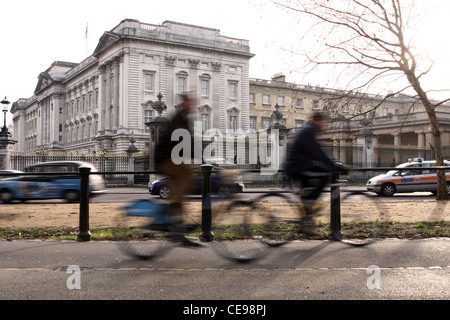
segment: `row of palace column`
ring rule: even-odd
[[[119,119],[120,111],[119,113],[120,81],[120,65],[123,60],[123,56],[119,55],[100,66],[101,94],[101,112],[100,131],[107,133],[112,133],[112,131],[117,130],[119,126]]]
[[[432,149],[432,137],[430,132],[409,132],[408,138],[401,133],[385,134],[376,135],[371,130],[363,130],[356,135],[350,138],[331,138],[333,154],[334,158],[343,163],[370,167],[379,163],[384,163],[399,164],[407,161],[407,157],[426,157],[426,153],[427,149]],[[415,134],[416,138],[412,140]]]

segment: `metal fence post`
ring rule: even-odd
[[[92,168],[86,167],[79,167],[80,179],[80,192],[79,227],[79,231],[77,235],[77,241],[81,242],[84,241],[90,241],[91,237],[91,234],[89,230],[89,175]]]
[[[203,178],[202,199],[202,231],[199,237],[202,242],[208,242],[213,241],[214,236],[212,230],[212,216],[211,193],[211,173],[214,166],[207,164],[203,164],[205,165],[201,165],[202,174]]]
[[[341,215],[340,192],[340,188],[337,182],[339,178],[339,173],[333,173],[332,176],[331,186],[330,201],[330,231],[329,235],[331,239],[336,240],[342,240],[343,236],[341,229]]]

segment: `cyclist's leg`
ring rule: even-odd
[[[321,167],[316,167],[314,171],[302,172],[299,177],[302,187],[301,191],[300,196],[303,206],[305,214],[301,216],[301,225],[299,231],[306,234],[312,235],[316,235],[315,228],[315,224],[313,219],[313,215],[315,214],[318,209],[316,207],[318,199],[329,180],[329,173]]]
[[[307,171],[301,172],[300,176],[302,184],[307,192],[305,192],[302,196],[303,199],[307,199],[311,200],[316,201],[329,181],[330,177],[330,173],[325,168],[318,166],[314,166]]]
[[[157,168],[158,172],[169,177],[172,183],[173,187],[173,194],[170,205],[168,206],[166,214],[170,216],[176,223],[181,223],[183,219],[183,211],[182,202],[187,190],[191,184],[192,178],[192,173],[190,168],[184,164],[176,165],[171,162],[170,160],[165,163],[159,164]]]

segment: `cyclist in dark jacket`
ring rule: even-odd
[[[322,113],[314,113],[309,123],[297,133],[292,144],[289,146],[283,169],[293,180],[301,182],[302,186],[301,198],[307,215],[302,219],[302,226],[300,231],[309,234],[314,234],[314,225],[311,216],[314,212],[314,204],[328,182],[332,172],[346,172],[346,169],[327,155],[322,148],[317,139],[317,134],[326,130],[328,117]]]
[[[172,133],[178,129],[186,129],[188,132],[190,128],[189,121],[189,115],[192,111],[195,102],[193,96],[188,93],[182,95],[182,101],[179,107],[179,109],[170,121],[164,131],[155,151],[155,168],[158,173],[169,177],[171,181],[173,190],[172,200],[170,206],[169,214],[171,215],[173,220],[180,223],[183,219],[183,208],[182,201],[192,181],[192,171],[189,165],[183,162],[179,164],[174,163],[172,158],[172,150],[180,141],[172,141]]]

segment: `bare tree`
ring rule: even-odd
[[[449,99],[433,103],[429,97],[429,93],[423,87],[421,83],[422,78],[428,74],[433,66],[433,60],[429,59],[425,51],[420,49],[416,42],[417,32],[415,27],[425,14],[423,10],[417,10],[415,1],[382,0],[273,0],[276,5],[311,19],[315,22],[309,31],[316,35],[316,45],[313,50],[303,50],[303,54],[312,70],[325,66],[333,66],[340,70],[339,74],[346,73],[353,76],[348,78],[347,87],[353,90],[366,90],[382,83],[389,85],[391,92],[394,84],[398,84],[396,91],[389,95],[401,93],[412,88],[427,113],[432,133],[436,162],[437,166],[444,166],[441,144],[441,133],[435,109]],[[449,199],[444,170],[438,170],[438,188],[437,199],[442,200]],[[317,49],[320,45],[322,49]]]

